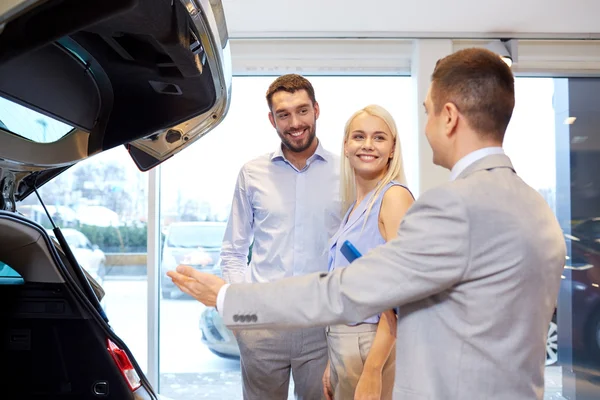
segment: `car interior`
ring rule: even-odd
[[[43,228],[15,214],[2,211],[0,215],[0,229],[3,239],[3,245],[0,249],[0,259],[20,275],[23,281],[0,282],[0,300],[4,306],[0,310],[4,342],[0,350],[0,358],[12,368],[5,369],[0,379],[3,389],[3,398],[37,398],[150,398],[151,388],[125,345],[112,331],[99,305],[102,293],[98,287],[92,285],[77,263],[68,256],[68,250],[53,242]],[[137,391],[143,384],[147,389]]]
[[[19,214],[17,203],[36,192],[39,187],[79,161],[117,146],[124,145],[140,170],[145,171],[154,167],[197,140],[222,121],[229,107],[231,78],[228,54],[228,38],[220,1],[110,0],[80,2],[71,0],[16,1],[0,6],[0,97],[64,123],[72,128],[61,139],[51,142],[36,141],[24,132],[12,132],[2,123],[0,127],[0,260],[15,276],[0,276],[0,338],[0,357],[6,367],[0,375],[1,399],[151,399],[157,396],[127,346],[112,330],[100,303],[104,291],[78,264],[58,228],[53,229],[55,240],[43,227]]]
[[[220,2],[213,6],[205,2],[209,12],[201,12],[185,1],[143,0],[110,0],[81,3],[76,1],[38,1],[34,9],[27,9],[6,23],[0,37],[0,96],[59,120],[74,128],[62,140],[47,144],[33,143],[25,138],[3,135],[0,139],[0,158],[14,158],[36,165],[53,166],[27,178],[41,183],[61,172],[64,166],[125,143],[140,170],[150,169],[196,140],[222,120],[228,108],[229,89],[223,56],[227,41],[224,20],[216,21]],[[32,191],[24,185],[18,189],[17,196],[26,195]],[[206,34],[213,31],[219,34]]]

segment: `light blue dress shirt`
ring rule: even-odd
[[[233,196],[232,207],[221,250],[221,266],[224,278],[228,283],[265,282],[316,272],[328,272],[328,241],[338,229],[341,221],[339,158],[326,150],[319,143],[315,153],[308,159],[305,167],[301,171],[287,161],[281,149],[257,158],[245,164],[240,171]],[[248,249],[254,240],[251,263],[247,265]]]

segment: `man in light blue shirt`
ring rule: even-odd
[[[327,270],[327,257],[328,241],[339,227],[341,207],[339,197],[339,158],[324,149],[316,136],[316,121],[319,116],[319,106],[315,98],[314,90],[309,81],[299,75],[292,74],[279,77],[270,85],[266,96],[269,108],[269,119],[281,139],[281,146],[275,151],[257,158],[245,164],[240,171],[234,193],[231,212],[222,247],[221,262],[224,279],[229,283],[245,283],[270,282],[283,278]],[[324,327],[287,331],[258,330],[239,331],[236,335],[240,348],[244,399],[287,399],[291,371],[293,374],[296,399],[318,399],[322,397],[321,379],[327,363],[327,347]],[[251,261],[247,263],[248,250],[253,241]]]

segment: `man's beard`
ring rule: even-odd
[[[308,130],[307,135],[301,142],[294,141],[289,132],[292,130],[286,130],[283,134],[278,132],[284,146],[288,149],[293,152],[299,153],[304,151],[308,149],[312,144],[316,137],[316,132],[315,125],[302,127],[302,130]],[[294,129],[295,132],[297,129]]]

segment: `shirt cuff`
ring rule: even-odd
[[[219,291],[217,296],[216,303],[216,308],[220,316],[222,317],[224,316],[223,312],[223,308],[225,297],[226,292],[230,284],[227,283],[222,286]]]

